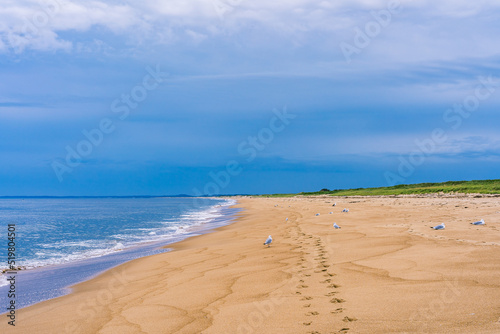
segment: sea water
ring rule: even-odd
[[[16,267],[21,267],[16,276],[16,304],[18,308],[33,304],[37,302],[62,295],[69,292],[69,286],[90,278],[107,269],[136,258],[166,251],[162,246],[229,223],[238,210],[230,208],[235,202],[231,200],[204,198],[157,197],[159,198],[32,198],[0,199],[0,237],[6,242],[0,242],[4,249],[0,249],[0,270],[7,269],[8,224],[15,224],[15,247]],[[0,306],[10,302],[7,297],[10,284],[7,281],[8,274],[0,275]]]

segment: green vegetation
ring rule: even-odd
[[[418,194],[443,193],[467,193],[490,194],[500,194],[500,179],[494,180],[457,181],[450,181],[442,183],[429,183],[411,184],[399,185],[390,187],[368,188],[346,189],[329,190],[325,188],[317,192],[304,192],[296,194],[283,194],[261,195],[267,197],[290,197],[298,195],[320,195],[343,196],[366,196],[389,195]]]

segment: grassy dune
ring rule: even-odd
[[[367,188],[324,190],[316,192],[304,192],[296,194],[284,194],[262,195],[268,197],[289,197],[299,195],[320,195],[343,196],[365,196],[388,195],[417,194],[444,193],[467,193],[490,194],[500,194],[500,178],[493,180],[456,181],[451,181],[440,183],[431,183],[409,184],[400,185],[389,187]]]

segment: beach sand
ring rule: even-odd
[[[324,197],[290,198],[241,198],[238,205],[244,209],[235,223],[208,234],[194,237],[172,245],[173,251],[135,260],[108,271],[89,281],[76,285],[71,294],[16,311],[16,328],[8,325],[5,317],[0,324],[0,333],[205,333],[472,333],[500,333],[500,199],[496,197],[435,197],[338,198]],[[428,228],[443,222],[447,224],[445,230],[437,231]],[[470,222],[485,218],[487,226],[472,226]],[[270,234],[274,240],[269,248],[262,244]],[[333,221],[342,229],[333,229]],[[349,208],[349,213],[341,213],[343,208]]]

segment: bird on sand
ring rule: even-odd
[[[443,223],[438,225],[437,225],[433,227],[430,227],[435,230],[440,230],[445,229],[445,224]]]
[[[335,229],[339,229],[342,227],[338,226],[335,222],[333,225],[333,226]]]
[[[270,234],[264,243],[264,245],[268,245],[266,246],[270,247],[270,245],[273,240],[271,236]]]
[[[470,224],[477,225],[485,225],[485,223],[483,219],[479,220],[481,221],[477,221]]]

